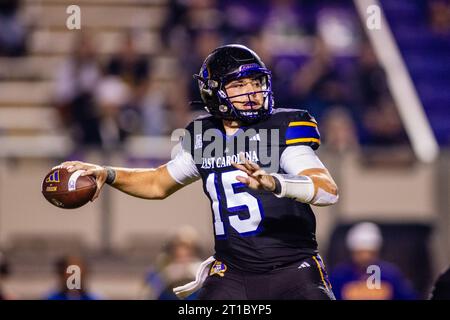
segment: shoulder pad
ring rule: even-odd
[[[320,145],[320,135],[316,121],[306,110],[292,109],[278,109],[282,120],[281,126],[284,128],[283,142],[286,146],[301,145],[307,145],[316,150]]]

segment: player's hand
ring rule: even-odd
[[[101,190],[105,183],[107,176],[107,169],[99,165],[77,161],[68,161],[61,163],[58,167],[66,168],[69,173],[74,172],[78,170],[85,170],[81,174],[81,176],[94,176],[96,180],[97,188],[96,192],[90,201],[94,201],[99,195]]]
[[[275,189],[275,182],[274,178],[256,164],[245,158],[244,154],[242,153],[239,155],[240,159],[244,159],[243,163],[239,164],[233,162],[232,165],[236,168],[244,172],[248,175],[247,177],[243,176],[237,176],[236,179],[241,182],[245,184],[252,189],[257,190],[265,190],[273,192]]]

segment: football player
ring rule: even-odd
[[[127,194],[146,199],[163,199],[185,186],[202,178],[204,191],[211,203],[215,241],[215,254],[203,264],[195,282],[174,290],[181,297],[198,289],[199,299],[334,299],[322,259],[318,253],[315,234],[316,220],[310,205],[322,206],[333,205],[338,199],[337,187],[329,172],[314,152],[320,146],[320,136],[315,119],[304,110],[275,108],[271,84],[271,73],[255,52],[244,46],[233,44],[217,48],[207,57],[198,74],[193,76],[198,82],[202,100],[209,115],[197,119],[188,125],[179,152],[175,158],[166,164],[154,169],[140,169],[114,168],[74,161],[62,163],[69,171],[86,170],[83,175],[95,175],[98,187],[96,198],[105,183]]]

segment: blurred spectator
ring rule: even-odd
[[[298,54],[299,50],[303,47],[304,37],[306,33],[304,29],[300,14],[301,8],[298,1],[290,0],[272,0],[269,7],[267,17],[264,15],[260,16],[264,22],[262,26],[262,37],[271,45],[270,49],[273,50],[272,54],[275,55]]]
[[[111,75],[105,77],[100,80],[96,88],[94,100],[99,109],[100,118],[99,123],[100,136],[103,148],[110,150],[120,147],[121,143],[124,141],[127,132],[121,126],[121,116],[124,111],[124,109],[130,98],[131,94],[131,89],[120,77]],[[132,125],[131,120],[129,125]]]
[[[335,6],[327,1],[327,5],[318,6],[318,11],[316,17],[316,23],[315,27],[318,36],[321,37],[333,55],[337,57],[347,55],[352,56],[355,52],[359,45],[360,39],[359,35],[362,30],[358,28],[357,22],[358,20],[356,15],[345,7],[341,7],[343,3],[339,5],[338,0]]]
[[[433,31],[437,34],[446,35],[450,35],[450,4],[448,0],[432,0],[428,2],[429,18],[429,22]]]
[[[147,92],[144,98],[140,102],[142,117],[140,125],[143,134],[148,135],[160,136],[168,133],[170,125],[168,111],[169,105],[168,96],[170,97],[171,91],[167,94],[163,84],[155,79],[150,79],[150,80]],[[125,113],[122,117],[123,121],[132,122],[127,120],[127,114]],[[184,108],[187,109],[187,104],[184,100]],[[130,117],[135,115],[130,113]]]
[[[86,33],[81,33],[74,44],[73,51],[71,55],[64,63],[58,71],[55,84],[56,88],[55,97],[55,103],[59,110],[65,127],[69,128],[73,139],[77,147],[88,146],[101,146],[100,125],[100,112],[94,100],[94,94],[101,75],[91,38]]]
[[[127,32],[124,36],[122,45],[117,53],[113,55],[106,65],[104,77],[100,80],[96,91],[96,102],[99,106],[101,115],[100,130],[103,146],[105,149],[114,149],[120,147],[129,134],[138,133],[142,127],[142,104],[147,93],[149,77],[150,72],[148,58],[138,53],[136,49],[134,35],[132,32]]]
[[[122,47],[118,53],[113,56],[107,64],[105,72],[107,77],[101,81],[99,94],[103,96],[99,102],[104,118],[102,122],[102,137],[107,146],[118,146],[131,134],[143,133],[149,135],[161,135],[166,133],[168,127],[166,114],[167,102],[163,91],[152,78],[150,61],[148,56],[140,54],[136,47],[136,39],[134,33],[128,32],[125,37]],[[111,94],[111,100],[107,96]]]
[[[168,4],[168,13],[164,24],[161,29],[161,33],[160,33],[162,42],[166,48],[174,48],[180,46],[182,47],[182,43],[187,41],[188,35],[185,27],[187,24],[187,13],[189,5],[189,1],[181,0],[170,0]]]
[[[302,103],[319,122],[328,108],[336,105],[347,106],[344,84],[340,76],[333,57],[322,38],[318,37],[315,40],[315,44],[311,59],[302,67],[294,77],[291,87],[291,91]]]
[[[138,53],[136,48],[134,36],[133,32],[126,32],[123,44],[118,53],[113,55],[107,64],[106,70],[106,74],[118,76],[132,88],[138,88],[145,85],[148,80],[150,72],[149,58],[146,56]]]
[[[351,262],[337,266],[330,274],[330,280],[333,287],[333,292],[338,300],[407,300],[416,298],[415,293],[397,267],[380,259],[380,251],[382,244],[382,235],[377,225],[369,222],[364,222],[353,226],[349,231],[346,238],[347,246],[351,254]],[[380,284],[379,288],[372,288],[368,286],[367,281],[370,276],[377,275],[368,271],[368,266],[374,266],[379,267]]]
[[[191,41],[195,33],[205,30],[218,30],[221,26],[223,22],[223,16],[218,9],[216,0],[171,0],[169,3],[169,14],[165,23],[161,30],[161,38],[166,47],[181,58],[184,55],[192,51],[195,47]]]
[[[274,57],[270,49],[269,50],[270,44],[270,43],[265,42],[264,38],[262,34],[263,33],[256,33],[247,37],[246,43],[248,43],[248,47],[252,48],[253,51],[258,53],[258,55],[261,59],[272,72],[274,72],[275,71],[273,67],[274,61]],[[280,76],[278,80],[282,80]],[[274,85],[273,82],[272,85]]]
[[[171,238],[158,259],[157,265],[147,275],[145,281],[145,299],[172,300],[178,300],[177,296],[173,293],[172,288],[183,285],[195,279],[196,272],[201,263],[200,254],[201,256],[198,236],[194,228],[188,227],[184,227],[179,229],[175,235]],[[187,298],[190,299],[195,299],[195,294]]]
[[[192,47],[188,53],[184,52],[179,53],[178,62],[177,66],[178,74],[175,79],[167,88],[166,98],[167,112],[171,114],[168,118],[170,128],[183,128],[191,119],[199,114],[205,113],[203,103],[196,103],[189,105],[189,102],[194,101],[198,102],[201,101],[200,94],[197,81],[193,79],[192,75],[198,73],[205,57],[214,49],[220,45],[222,41],[218,32],[214,30],[206,29],[204,30],[198,30],[192,34],[191,42]],[[152,115],[149,111],[148,116]]]
[[[356,65],[351,76],[351,84],[349,87],[352,93],[352,103],[355,107],[353,112],[359,126],[359,140],[362,145],[375,147],[396,146],[407,146],[409,141],[393,100],[390,94],[385,72],[378,62],[377,58],[369,42],[366,41],[362,44]]]
[[[384,70],[378,62],[376,55],[369,42],[365,41],[360,48],[358,58],[354,67],[351,84],[352,97],[354,100],[354,104],[358,105],[363,110],[369,106],[378,105],[381,100],[390,95],[385,72]]]
[[[442,274],[441,274],[434,285],[431,295],[431,300],[450,300],[450,268],[449,268]]]
[[[0,254],[0,300],[9,300],[13,299],[13,296],[4,291],[3,285],[3,282],[9,274],[10,273],[9,266],[9,265],[3,253],[1,251]]]
[[[219,11],[219,7],[216,0],[171,0],[169,4],[169,15],[161,31],[163,42],[166,46],[174,55],[179,63],[177,67],[182,76],[177,76],[174,82],[169,86],[167,97],[168,108],[171,116],[169,118],[171,128],[183,128],[189,122],[192,117],[189,112],[191,107],[186,103],[189,101],[199,101],[200,96],[198,91],[198,87],[192,77],[192,74],[197,73],[204,59],[221,41],[219,37],[218,31],[223,29],[224,21],[224,17],[223,13]],[[202,112],[204,108],[200,105],[194,105],[192,107],[194,112]]]
[[[18,12],[21,4],[19,0],[2,0],[0,3],[0,55],[13,56],[19,56],[26,53],[26,30],[21,20]]]
[[[324,116],[320,125],[321,129],[321,134],[328,149],[338,152],[343,152],[357,149],[359,145],[357,139],[356,129],[352,117],[346,108],[337,106],[330,109]]]
[[[222,0],[219,4],[219,8],[223,19],[223,23],[221,26],[221,33],[225,38],[225,43],[239,43],[243,42],[243,38],[259,33],[267,20],[266,18],[267,12],[267,1],[238,1]]]
[[[221,38],[217,31],[200,31],[193,38],[194,47],[193,48],[189,55],[186,55],[180,59],[180,67],[183,68],[184,77],[189,89],[189,101],[201,101],[201,99],[197,81],[194,81],[192,75],[198,73],[203,62],[210,52],[221,45]],[[204,110],[202,106],[192,105],[192,111],[202,111]],[[181,101],[179,102],[185,104],[185,102]]]
[[[96,295],[88,291],[87,285],[88,271],[89,271],[85,260],[81,257],[77,256],[66,256],[57,260],[55,264],[55,274],[58,279],[58,288],[54,291],[49,294],[44,298],[47,300],[100,300],[99,296]],[[78,266],[81,272],[80,277],[81,282],[80,289],[68,289],[68,279],[73,273],[68,272],[68,266]]]
[[[371,146],[377,146],[381,147],[392,146],[400,146],[408,144],[408,139],[402,123],[394,103],[390,98],[381,101],[378,105],[368,108],[363,116],[363,122],[365,133],[362,140],[363,144]]]

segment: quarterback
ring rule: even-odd
[[[93,199],[97,198],[105,183],[132,196],[148,199],[164,199],[181,188],[197,180],[202,179],[205,194],[211,203],[215,241],[215,254],[203,263],[194,282],[174,289],[178,296],[183,297],[198,290],[198,299],[335,299],[333,294],[323,262],[318,252],[315,234],[316,220],[310,205],[325,206],[335,204],[338,199],[337,187],[329,172],[314,152],[320,145],[320,136],[316,121],[306,110],[275,108],[271,83],[271,73],[255,52],[244,46],[233,44],[217,48],[206,58],[198,74],[194,75],[198,84],[204,106],[209,115],[197,118],[187,126],[176,157],[166,164],[154,169],[133,169],[110,167],[76,161],[70,161],[60,164],[71,172],[78,170],[86,170],[83,174],[95,176],[98,187]]]

